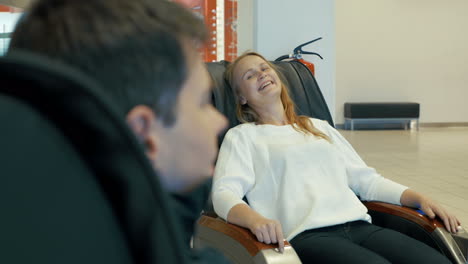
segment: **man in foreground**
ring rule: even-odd
[[[226,126],[226,119],[210,104],[211,90],[211,81],[199,54],[198,49],[206,37],[206,32],[202,22],[188,11],[171,2],[151,0],[99,0],[87,2],[68,0],[38,0],[30,9],[18,24],[12,38],[9,51],[22,50],[33,52],[72,66],[94,79],[103,91],[117,108],[144,148],[147,156],[158,173],[162,185],[171,193],[186,194],[193,190],[212,175],[218,147],[217,136]],[[205,263],[218,263],[224,260],[218,255],[211,253],[209,260],[198,259]],[[165,256],[155,256],[155,260],[163,261]],[[160,237],[154,237],[155,244]],[[172,212],[159,212],[168,215]]]

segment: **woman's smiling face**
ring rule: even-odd
[[[244,104],[248,103],[252,107],[271,103],[273,100],[277,100],[279,97],[281,92],[282,84],[276,72],[268,63],[258,56],[250,55],[240,60],[234,70],[234,82],[239,95],[240,103]]]

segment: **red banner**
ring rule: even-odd
[[[231,61],[237,58],[237,21],[238,17],[237,12],[237,0],[224,0],[224,20],[219,20],[225,25],[221,25],[224,29],[224,35],[217,31],[218,14],[217,9],[217,0],[173,0],[189,8],[203,19],[207,27],[209,34],[209,38],[203,50],[204,58],[205,62],[210,62],[223,59]],[[219,58],[217,51],[217,43],[218,39],[224,40],[224,58]]]
[[[20,8],[18,8],[2,5],[0,5],[0,12],[1,12],[18,13],[24,11]]]
[[[238,50],[237,47],[238,42],[237,37],[237,22],[238,18],[237,11],[237,0],[225,0],[225,12],[224,39],[225,57],[224,59],[228,61],[232,61],[236,59]]]
[[[216,25],[217,27],[216,18],[217,20],[216,11],[216,0],[174,0],[174,1],[190,9],[195,13],[201,18],[203,19],[207,27],[209,33],[209,37],[207,42],[202,51],[205,62],[211,62],[217,60],[217,51],[216,47],[217,39],[217,32]]]

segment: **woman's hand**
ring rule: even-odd
[[[254,219],[248,227],[251,231],[257,238],[257,240],[263,243],[269,244],[273,243],[274,244],[278,243],[280,253],[284,251],[284,239],[280,222],[276,220],[273,220],[260,216],[258,218]]]
[[[454,233],[458,232],[458,228],[460,225],[460,221],[452,214],[451,214],[440,205],[432,200],[426,197],[423,197],[422,202],[421,200],[420,208],[429,218],[433,219],[437,216],[442,220],[444,224],[446,229],[450,232]]]
[[[450,213],[440,205],[436,202],[425,196],[417,192],[410,189],[406,189],[403,193],[400,200],[401,204],[405,206],[419,208],[430,218],[433,219],[437,216],[442,220],[446,229],[450,232],[454,233],[458,232],[458,227],[460,226],[460,222],[454,215]]]
[[[246,204],[238,204],[230,209],[227,217],[227,221],[231,223],[236,224],[249,229],[256,236],[258,241],[264,243],[268,244],[272,244],[278,243],[279,252],[284,253],[284,239],[281,225],[279,221],[266,218],[260,214],[253,210]]]

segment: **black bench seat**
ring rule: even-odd
[[[355,123],[359,123],[396,122],[400,122],[405,123],[405,127],[410,128],[410,124],[414,121],[416,122],[416,129],[419,129],[419,123],[420,107],[419,103],[409,102],[380,102],[378,103],[373,102],[369,103],[345,103],[344,109],[345,123],[345,129],[349,129],[354,130],[355,126]]]

